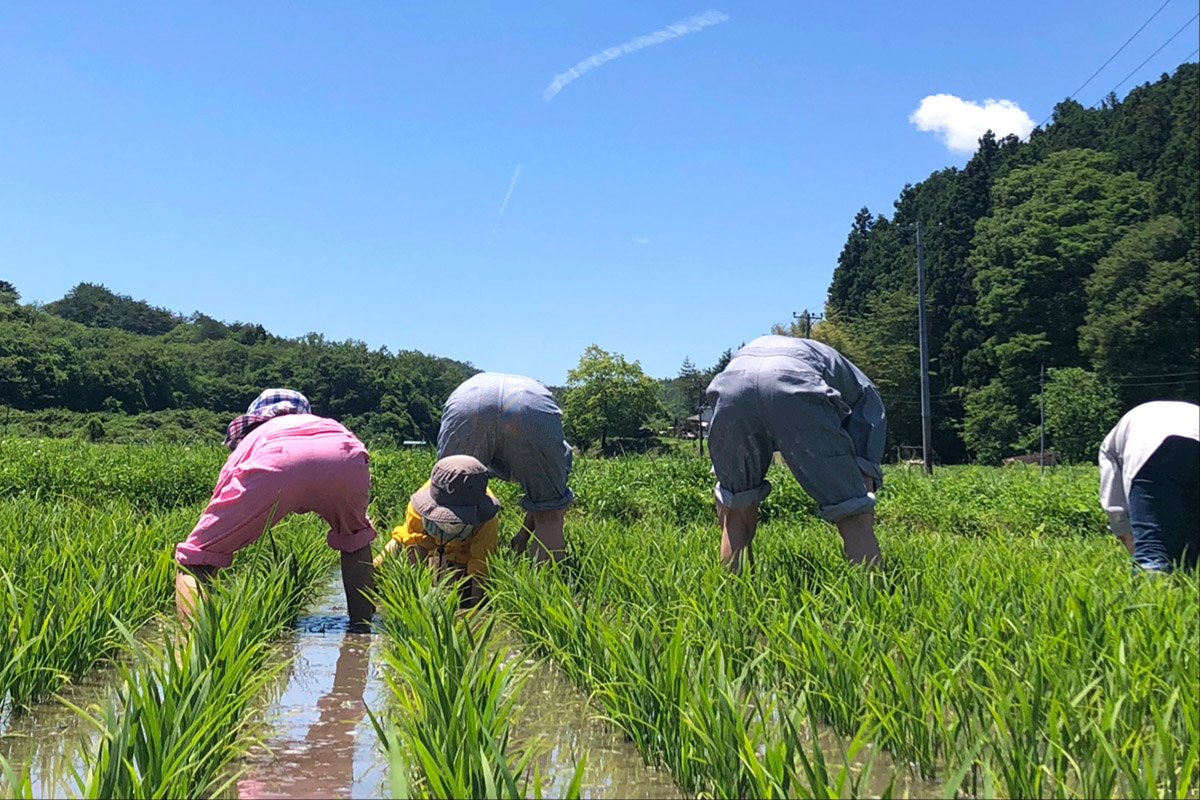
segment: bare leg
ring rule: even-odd
[[[881,555],[873,527],[874,511],[867,511],[839,520],[836,524],[843,541],[843,549],[846,559],[854,563],[876,566],[881,564]]]
[[[350,624],[354,626],[369,622],[374,612],[373,602],[363,593],[374,589],[374,570],[370,545],[355,551],[341,553],[341,568],[344,588],[346,595]]]
[[[531,512],[534,525],[532,530],[537,532],[532,538],[532,550],[535,561],[541,563],[551,559],[557,562],[562,560],[565,554],[564,525],[566,509]]]
[[[752,543],[756,531],[758,504],[736,509],[727,507],[717,501],[716,508],[722,531],[720,551],[721,561],[734,572],[740,571],[744,556],[752,569],[754,561]]]
[[[536,519],[533,512],[526,512],[521,529],[512,539],[510,545],[513,550],[519,554],[525,554],[531,534],[536,530]]]
[[[181,566],[177,573],[175,582],[177,615],[180,621],[187,622],[194,613],[203,597],[203,587],[212,581],[212,577],[216,574],[217,568],[209,566],[199,566],[185,567]]]
[[[1119,540],[1129,553],[1132,556],[1134,552],[1134,542],[1132,533],[1127,533],[1118,535]]]

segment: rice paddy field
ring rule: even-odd
[[[378,579],[376,633],[345,645],[327,671],[350,699],[325,705],[303,693],[305,674],[319,671],[315,651],[288,651],[305,609],[320,608],[338,563],[316,518],[291,518],[237,557],[188,631],[172,621],[173,545],[187,534],[207,499],[225,454],[220,447],[90,445],[56,441],[2,441],[0,456],[0,796],[67,794],[79,797],[290,796],[266,790],[272,762],[330,780],[329,753],[349,746],[347,783],[307,783],[308,794],[409,797],[658,796],[727,797],[1197,797],[1200,790],[1200,584],[1194,571],[1155,577],[1132,574],[1127,552],[1105,531],[1094,468],[942,468],[933,476],[887,469],[876,515],[885,568],[873,572],[844,563],[836,533],[782,468],[772,467],[773,493],[763,502],[754,571],[732,575],[719,566],[708,462],[693,456],[578,459],[571,481],[579,499],[567,519],[568,558],[539,569],[503,549],[493,558],[486,606],[461,613],[455,588],[396,558],[386,563]],[[373,452],[373,518],[382,533],[400,520],[409,495],[428,477],[432,452]],[[299,726],[310,747],[292,756],[274,718],[292,692],[297,715],[319,705],[320,720]],[[502,503],[502,543],[519,525],[518,488],[492,481]],[[612,741],[582,735],[583,719],[611,733]],[[377,779],[358,781],[366,762],[377,766]],[[357,703],[353,720],[337,715]]]

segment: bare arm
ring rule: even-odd
[[[373,559],[373,567],[377,568],[382,564],[385,559],[395,553],[401,544],[395,539],[391,538],[377,556]]]

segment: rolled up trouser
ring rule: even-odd
[[[1168,436],[1132,479],[1129,495],[1130,521],[1134,543],[1133,560],[1138,567],[1149,570],[1171,571],[1176,565],[1195,568],[1200,549],[1200,442],[1186,437]]]
[[[710,426],[710,452],[717,481],[714,493],[718,501],[730,508],[746,507],[764,499],[770,492],[770,483],[765,478],[774,451],[778,450],[803,489],[818,502],[820,516],[831,523],[875,507],[874,495],[867,492],[863,473],[881,479],[880,466],[859,457],[843,424],[851,410],[817,372],[804,369],[803,363],[785,356],[737,356],[709,385],[707,398],[714,411]]]
[[[520,505],[527,511],[548,511],[564,509],[575,497],[567,482],[572,466],[572,450],[564,437],[560,409],[548,389],[530,378],[498,373],[479,373],[457,387],[446,402],[438,438],[437,458],[462,454],[471,455],[486,465],[493,477],[518,483],[525,493]]]

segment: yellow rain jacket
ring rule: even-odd
[[[445,558],[447,563],[465,565],[468,576],[486,576],[486,557],[498,547],[499,514],[486,522],[478,526],[465,538],[445,542]],[[393,529],[391,537],[406,547],[413,547],[421,549],[423,558],[437,551],[440,542],[425,532],[422,519],[410,502],[407,506],[404,522]],[[495,500],[495,497],[489,489],[486,493]],[[421,488],[430,485],[428,480]]]

